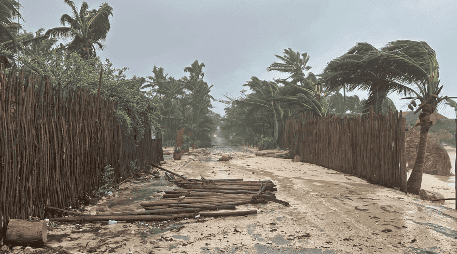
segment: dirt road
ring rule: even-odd
[[[342,174],[319,166],[283,159],[257,156],[250,151],[244,152],[221,148],[215,148],[205,157],[201,152],[194,155],[185,155],[181,161],[173,161],[167,154],[165,167],[188,178],[242,178],[246,180],[272,180],[278,188],[276,195],[278,199],[287,201],[292,205],[288,207],[275,203],[237,206],[237,209],[258,209],[258,214],[239,217],[207,218],[192,218],[174,222],[98,223],[72,224],[68,223],[54,224],[48,227],[48,245],[72,253],[454,253],[457,248],[457,211],[421,200],[417,196],[371,184],[356,177]],[[103,199],[95,206],[87,207],[90,212],[123,211],[141,210],[140,201],[160,199],[160,191],[176,188],[163,178],[159,180],[146,176],[122,185],[112,197]],[[229,153],[234,158],[229,161],[216,161],[222,153]]]

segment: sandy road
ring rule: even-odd
[[[222,179],[227,178],[242,178],[247,181],[252,180],[272,180],[277,186],[276,198],[290,202],[291,206],[287,207],[276,203],[237,206],[237,209],[255,209],[259,212],[255,215],[215,218],[189,218],[184,220],[155,223],[151,222],[86,223],[65,223],[48,226],[48,244],[56,249],[64,250],[70,253],[422,253],[454,253],[457,248],[457,211],[421,200],[413,195],[406,195],[399,191],[371,184],[354,176],[350,176],[318,166],[284,159],[256,156],[250,152],[235,152],[231,149],[215,148],[206,155],[197,152],[193,155],[184,155],[181,161],[170,160],[170,156],[166,156],[166,163],[163,167],[190,178]],[[160,199],[160,192],[176,188],[163,178],[157,179],[147,176],[124,183],[111,198],[104,198],[95,206],[86,207],[92,212],[113,212],[141,210],[140,201]],[[225,162],[217,160],[224,151],[230,153],[234,159]]]
[[[190,224],[180,231],[180,235],[192,235],[192,231],[202,234],[220,236],[209,239],[198,237],[191,243],[176,249],[176,252],[199,253],[206,248],[211,253],[219,248],[228,252],[243,253],[291,253],[295,250],[325,250],[329,253],[343,252],[356,253],[415,253],[419,251],[430,251],[426,253],[454,253],[457,248],[457,211],[418,199],[416,195],[406,195],[399,191],[371,184],[356,177],[347,175],[315,165],[277,158],[261,157],[244,153],[232,153],[233,159],[228,162],[211,161],[207,162],[192,161],[179,171],[189,178],[199,178],[201,174],[206,178],[242,178],[246,180],[258,180],[271,179],[278,187],[277,198],[290,202],[291,206],[287,207],[274,203],[239,208],[257,208],[259,213],[254,216],[212,219],[202,224]],[[186,158],[180,162],[169,162],[168,167],[185,165]],[[214,151],[215,156],[219,156],[218,152]],[[233,246],[238,246],[237,252]]]

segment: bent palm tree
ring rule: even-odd
[[[327,96],[329,91],[324,89],[324,84],[319,80],[316,77],[313,73],[309,73],[306,79],[303,71],[307,71],[311,69],[311,67],[306,65],[309,60],[309,56],[305,53],[295,52],[290,48],[284,50],[284,56],[274,55],[278,58],[282,60],[282,63],[272,63],[267,69],[267,71],[271,71],[275,70],[280,72],[292,74],[288,78],[275,80],[276,81],[285,85],[281,89],[281,95],[284,95],[280,100],[290,106],[295,105],[299,106],[301,109],[298,113],[310,111],[317,116],[321,116],[325,114],[327,110],[325,101],[323,97]],[[286,81],[291,77],[292,81]]]
[[[235,100],[236,104],[243,104],[249,106],[249,110],[245,117],[248,119],[254,113],[260,110],[265,108],[270,111],[273,115],[274,127],[274,137],[277,141],[278,137],[278,113],[280,118],[282,117],[283,111],[279,103],[282,97],[279,93],[279,89],[278,85],[274,82],[263,81],[258,79],[257,77],[253,76],[250,81],[242,86],[248,86],[254,93],[248,95],[247,99]]]
[[[412,111],[417,106],[414,100],[418,99],[421,103],[415,111],[415,114],[421,110],[419,117],[420,122],[415,125],[421,127],[417,155],[415,163],[407,183],[407,191],[414,194],[419,194],[421,187],[426,148],[426,142],[429,129],[433,123],[430,119],[431,114],[436,111],[437,106],[441,101],[445,100],[449,103],[451,103],[450,98],[457,98],[457,97],[447,97],[449,96],[439,97],[439,95],[443,87],[444,86],[439,86],[439,66],[436,59],[436,55],[433,50],[430,55],[429,66],[429,74],[423,71],[423,75],[427,77],[425,82],[417,84],[420,91],[419,93],[414,91],[416,97],[407,97],[401,99],[413,99],[408,106]]]
[[[412,89],[396,81],[411,83],[416,82],[420,82],[423,77],[421,73],[422,68],[428,70],[426,65],[428,54],[424,48],[431,48],[424,42],[420,42],[405,40],[399,40],[388,43],[388,45],[378,50],[368,43],[359,43],[348,51],[347,53],[329,62],[323,73],[319,75],[331,88],[344,86],[348,85],[348,91],[352,91],[357,88],[370,91],[369,96],[364,105],[364,114],[368,113],[370,105],[373,105],[375,113],[389,112],[383,105],[388,105],[387,96],[389,92],[396,91],[399,93],[412,93]]]
[[[73,1],[69,0],[64,0],[72,9],[73,13],[73,17],[67,14],[62,14],[60,21],[62,25],[69,23],[71,27],[58,27],[47,30],[45,34],[46,37],[73,37],[73,39],[67,46],[67,50],[78,53],[83,59],[88,59],[96,56],[94,44],[98,46],[101,50],[105,47],[99,41],[104,41],[110,28],[110,24],[108,19],[109,15],[113,15],[113,9],[106,3],[102,4],[97,11],[94,9],[88,12],[88,4],[84,1],[78,14],[78,12]]]

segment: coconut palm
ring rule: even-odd
[[[152,91],[159,95],[163,96],[163,104],[164,108],[162,110],[162,115],[166,115],[170,118],[172,113],[176,111],[176,106],[174,102],[176,101],[179,95],[184,95],[184,83],[178,80],[176,80],[172,77],[167,78],[168,74],[164,74],[164,70],[162,67],[158,68],[154,65],[153,72],[154,76],[149,76],[147,77],[150,81],[140,89],[152,88]]]
[[[433,123],[430,119],[430,115],[435,112],[437,107],[440,102],[446,100],[449,104],[453,104],[451,98],[457,98],[457,97],[447,97],[449,96],[439,97],[439,95],[443,87],[444,86],[439,86],[439,66],[437,61],[435,51],[428,49],[429,51],[429,64],[428,73],[422,68],[422,74],[424,81],[417,84],[419,92],[414,91],[415,97],[406,97],[401,99],[413,99],[408,106],[412,111],[417,105],[417,109],[413,112],[415,114],[420,111],[422,111],[419,116],[420,122],[415,125],[420,127],[420,138],[418,146],[417,157],[409,179],[408,178],[407,187],[408,192],[415,194],[419,194],[421,187],[423,169],[425,158],[427,134],[430,128]],[[420,106],[415,103],[416,99],[420,101]]]
[[[23,21],[23,19],[18,10],[19,10],[20,5],[17,1],[11,0],[0,0],[0,43],[5,43],[2,46],[11,50],[15,49],[18,45],[16,38],[17,34],[16,34],[18,23],[11,22],[14,16],[20,17]],[[0,54],[1,59],[1,63],[7,68],[11,67],[13,62],[14,62],[12,54]],[[5,45],[7,42],[10,45]]]
[[[17,17],[23,19],[19,11],[20,4],[16,1],[12,0],[0,0],[0,45],[2,49],[2,53],[0,53],[1,62],[5,68],[9,68],[15,65],[14,60],[14,54],[21,50],[26,49],[23,47],[33,43],[38,43],[45,39],[42,35],[34,37],[30,34],[19,34],[19,29],[22,29],[22,25],[18,23],[12,22],[12,17]]]
[[[201,135],[204,135],[203,130],[199,128],[202,117],[209,113],[209,109],[212,108],[211,100],[215,101],[215,99],[209,94],[213,85],[209,86],[206,82],[203,81],[204,74],[202,70],[205,66],[204,63],[198,63],[198,60],[195,60],[189,67],[185,67],[184,71],[190,73],[190,78],[183,77],[184,85],[186,89],[190,91],[189,97],[190,101],[191,110],[192,110],[190,121],[190,127],[191,131],[195,134],[199,131]],[[195,142],[197,135],[192,135],[192,140]]]
[[[110,28],[109,15],[113,15],[113,9],[106,3],[101,5],[98,10],[93,9],[89,12],[87,3],[83,1],[80,11],[78,12],[73,1],[69,0],[65,0],[63,1],[72,8],[73,13],[73,17],[67,14],[62,14],[60,21],[62,25],[70,24],[70,27],[58,27],[47,30],[45,36],[50,37],[71,37],[74,39],[67,45],[67,49],[71,52],[77,52],[84,59],[92,58],[96,56],[95,49],[95,44],[101,49],[105,48],[100,41],[104,41]]]
[[[415,113],[422,109],[420,117],[421,135],[415,164],[407,185],[407,191],[412,193],[419,194],[422,178],[425,154],[427,133],[432,123],[429,118],[436,108],[437,103],[453,97],[438,97],[442,87],[438,87],[438,66],[434,50],[425,42],[402,40],[388,43],[386,47],[378,50],[366,43],[360,43],[345,54],[329,63],[322,75],[323,79],[331,86],[340,86],[348,83],[351,89],[361,87],[370,89],[370,95],[365,104],[364,113],[367,113],[367,105],[373,105],[377,112],[381,112],[383,102],[389,91],[394,91],[413,94],[417,97],[407,97],[403,99],[414,99],[408,107],[412,110],[416,99],[420,100],[421,104]],[[416,84],[419,92],[395,81]]]
[[[254,93],[248,95],[246,99],[235,100],[236,104],[243,105],[243,104],[249,107],[249,110],[245,117],[247,120],[251,117],[253,113],[257,112],[262,109],[266,109],[270,111],[273,116],[274,128],[274,137],[277,141],[278,137],[278,114],[280,119],[283,115],[283,111],[279,102],[283,97],[279,93],[279,87],[275,82],[261,81],[257,77],[253,76],[250,81],[242,86],[248,86]]]
[[[204,63],[199,64],[197,59],[191,65],[190,67],[185,67],[184,70],[185,72],[189,72],[190,74],[190,79],[194,81],[196,81],[199,79],[204,77],[204,73],[202,72],[202,68],[206,66],[205,65]]]
[[[363,113],[367,114],[369,110],[369,106],[373,105],[375,113],[389,112],[383,105],[390,105],[386,100],[388,93],[395,91],[399,93],[412,93],[412,89],[405,85],[401,84],[401,82],[411,83],[420,81],[420,67],[428,72],[427,61],[428,57],[427,52],[424,48],[430,48],[427,43],[405,40],[397,40],[389,43],[384,47],[379,50],[367,43],[359,43],[348,51],[347,53],[329,62],[323,73],[319,75],[330,88],[334,88],[344,86],[348,86],[348,91],[352,91],[357,88],[370,91],[369,96],[365,104]]]
[[[305,53],[295,52],[290,48],[284,50],[284,56],[274,55],[282,61],[282,63],[272,63],[267,69],[267,71],[273,71],[273,70],[285,73],[290,73],[289,77],[285,79],[277,79],[276,82],[284,84],[284,86],[281,90],[281,94],[284,97],[279,99],[289,107],[293,105],[298,105],[301,109],[299,113],[310,111],[314,114],[320,116],[325,115],[327,109],[324,97],[328,95],[331,91],[327,90],[325,84],[316,78],[316,77],[313,73],[309,73],[306,79],[303,71],[307,71],[311,69],[311,67],[306,65],[309,60],[309,56]],[[287,79],[292,79],[291,81],[287,81]]]

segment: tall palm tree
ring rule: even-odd
[[[295,52],[290,48],[284,50],[284,56],[274,55],[282,61],[282,63],[272,63],[267,69],[267,71],[277,71],[291,74],[288,78],[274,80],[277,82],[284,84],[284,88],[281,93],[285,98],[282,99],[284,103],[299,105],[302,108],[301,112],[310,111],[316,115],[325,115],[327,110],[325,100],[323,97],[327,96],[331,91],[327,89],[325,84],[320,79],[319,81],[311,71],[306,78],[303,71],[307,71],[311,69],[307,64],[309,60],[309,56],[305,53]],[[286,80],[292,78],[291,82]]]
[[[305,76],[303,72],[305,70],[307,71],[311,69],[311,67],[307,65],[310,57],[305,53],[300,54],[299,51],[295,52],[290,48],[284,50],[284,56],[277,55],[275,54],[276,57],[282,60],[282,63],[276,63],[278,62],[272,63],[268,68],[267,66],[267,71],[273,71],[273,70],[285,73],[289,73],[291,74],[288,78],[284,79],[280,79],[277,81],[285,81],[290,78],[292,78],[291,84],[299,84],[297,83],[305,81]]]
[[[449,96],[439,97],[439,95],[443,87],[444,86],[439,86],[439,66],[437,61],[435,52],[429,48],[429,64],[428,73],[423,69],[422,70],[423,82],[416,84],[419,89],[419,92],[414,91],[415,97],[406,97],[401,99],[413,99],[408,106],[413,111],[414,107],[418,106],[414,113],[422,111],[419,116],[420,122],[415,125],[420,127],[420,137],[416,160],[409,179],[407,183],[407,191],[414,194],[419,194],[421,187],[426,148],[426,142],[429,129],[433,123],[430,119],[430,115],[435,112],[437,107],[440,102],[446,100],[449,104],[453,104],[451,98],[457,98],[457,97],[447,97]],[[415,101],[416,99],[420,101],[420,105],[416,105]]]
[[[202,70],[205,65],[203,62],[199,64],[197,59],[189,67],[185,67],[184,71],[190,73],[190,78],[184,77],[185,88],[191,92],[189,96],[192,113],[191,112],[190,127],[191,131],[195,134],[200,128],[198,127],[203,120],[203,116],[209,113],[209,109],[212,108],[211,100],[215,101],[215,99],[209,94],[213,85],[209,86],[206,82],[203,81],[204,74]],[[197,135],[193,135],[191,140],[195,141]]]
[[[12,22],[12,18],[15,16],[19,17],[23,20],[22,16],[20,15],[19,10],[20,5],[17,1],[11,0],[0,0],[0,43],[7,43],[10,45],[2,45],[11,50],[15,49],[18,45],[16,38],[17,34],[15,33],[19,24]],[[12,66],[12,62],[14,62],[12,54],[2,54],[0,57],[1,62],[4,66],[4,67],[8,68]]]
[[[421,184],[425,154],[427,133],[432,123],[429,119],[439,102],[454,97],[437,97],[443,86],[438,87],[438,66],[434,50],[425,42],[404,40],[390,42],[379,51],[367,43],[360,43],[345,54],[329,63],[321,76],[330,86],[336,87],[348,84],[351,90],[359,87],[371,90],[368,99],[365,103],[364,113],[367,113],[369,105],[373,105],[377,113],[382,111],[383,103],[389,91],[394,91],[413,94],[417,97],[407,97],[403,99],[413,99],[409,106],[410,110],[415,105],[414,99],[421,100],[421,104],[415,113],[422,109],[420,117],[421,134],[416,161],[411,175],[408,181],[408,192],[419,194]],[[396,81],[414,84],[419,88],[418,92]]]
[[[203,79],[204,75],[202,68],[206,66],[205,65],[204,63],[199,64],[197,59],[191,65],[190,67],[185,67],[184,70],[185,72],[189,72],[190,74],[190,79],[194,81],[196,81],[201,78]]]
[[[16,65],[14,61],[14,54],[21,50],[25,50],[25,46],[29,45],[31,43],[38,43],[45,39],[42,35],[34,37],[30,34],[19,34],[19,29],[22,29],[22,25],[19,24],[12,21],[13,17],[17,17],[23,19],[19,11],[20,5],[18,1],[10,0],[0,0],[0,44],[2,49],[2,53],[0,53],[0,63],[2,63],[5,68],[9,68]]]
[[[71,37],[74,39],[67,45],[67,49],[71,52],[76,52],[84,59],[92,58],[96,56],[95,49],[95,44],[101,49],[105,48],[100,41],[104,41],[110,28],[109,15],[113,16],[113,8],[106,3],[101,5],[98,10],[92,9],[94,10],[89,11],[87,2],[83,2],[80,10],[78,14],[78,12],[73,1],[69,0],[65,0],[63,1],[72,8],[73,17],[67,14],[62,14],[60,21],[62,25],[70,24],[70,27],[58,27],[47,30],[44,36],[51,37]]]
[[[424,48],[431,48],[424,42],[420,42],[405,40],[397,40],[389,43],[384,47],[379,50],[367,43],[359,43],[353,47],[345,54],[329,62],[323,73],[319,75],[331,88],[344,86],[348,86],[348,91],[352,91],[357,88],[370,91],[369,96],[364,106],[364,114],[368,113],[370,104],[376,113],[385,113],[389,111],[382,105],[389,105],[388,101],[385,101],[389,92],[397,91],[399,93],[412,93],[412,89],[400,82],[412,83],[420,80],[420,70],[417,68],[424,68],[428,70],[427,63],[428,53]]]
[[[152,91],[159,95],[163,96],[163,104],[162,115],[166,115],[169,119],[171,117],[172,113],[176,111],[176,106],[174,102],[177,100],[178,96],[184,94],[184,84],[178,80],[176,80],[172,77],[167,78],[168,74],[164,74],[164,70],[162,67],[158,68],[154,65],[153,72],[154,76],[149,76],[147,77],[150,81],[145,85],[141,87],[141,89],[152,88]]]
[[[244,105],[249,106],[249,110],[245,117],[247,120],[251,117],[253,113],[265,108],[271,112],[273,116],[274,126],[274,137],[277,141],[278,137],[278,116],[282,119],[283,111],[279,102],[282,97],[279,93],[279,89],[278,85],[274,82],[263,81],[258,79],[257,77],[253,76],[250,81],[242,86],[248,86],[255,93],[247,95],[247,99],[235,100],[236,104]]]

